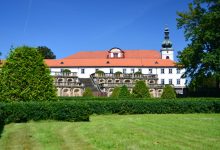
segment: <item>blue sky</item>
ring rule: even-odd
[[[122,49],[153,49],[160,50],[164,35],[163,33],[165,25],[168,25],[170,32],[170,38],[173,43],[173,47],[175,50],[175,54],[186,46],[186,42],[184,38],[183,30],[177,30],[176,23],[177,11],[187,11],[188,3],[192,0],[0,0],[0,52],[2,52],[1,58],[5,59],[9,52],[11,46],[15,47],[25,45],[36,47],[39,46],[46,46],[50,48],[58,58],[62,58],[80,51],[108,50],[114,47],[118,47]]]

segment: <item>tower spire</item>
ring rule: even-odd
[[[166,25],[164,32],[165,36],[164,35],[164,39],[162,43],[162,50],[173,50],[172,47],[172,43],[169,38],[169,29]]]
[[[172,42],[170,41],[169,34],[169,29],[166,24],[164,31],[164,39],[162,43],[161,54],[162,59],[169,59],[174,60],[173,57],[173,53]]]

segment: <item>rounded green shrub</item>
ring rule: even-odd
[[[175,99],[176,98],[176,94],[174,89],[172,89],[174,88],[169,85],[165,85],[164,89],[163,90],[163,94],[162,92],[161,98],[166,99]]]
[[[130,93],[126,85],[123,85],[120,89],[119,91],[118,98],[129,98],[130,97]]]
[[[120,87],[115,87],[113,90],[113,91],[110,97],[114,98],[118,98],[120,89]]]
[[[150,95],[149,88],[147,87],[145,82],[143,81],[137,81],[132,91],[132,96],[136,98],[150,98],[151,96]]]
[[[35,48],[24,46],[18,47],[11,51],[7,59],[5,64],[4,64],[0,73],[0,100],[13,101],[38,101],[53,100],[57,100],[56,89],[53,82],[53,78],[50,76],[50,72],[48,68],[45,64],[43,58],[39,52]]]

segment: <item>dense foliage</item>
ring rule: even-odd
[[[42,56],[39,54],[35,48],[27,47],[28,46],[23,46],[15,49],[11,51],[0,73],[0,99],[8,101],[10,100],[15,101],[28,101],[35,100],[39,101],[52,100],[57,100],[56,90],[54,86],[52,77],[50,76],[50,72],[44,63]]]
[[[89,87],[85,88],[85,90],[83,94],[83,97],[93,97],[94,96],[92,91],[91,88],[87,88]]]
[[[220,22],[220,0],[195,0],[189,4],[189,10],[186,12],[178,12],[178,16],[177,20],[178,24],[177,23],[178,28],[183,28],[184,30],[186,40],[190,41],[183,51],[180,52],[178,56],[179,60],[179,66],[186,68],[185,76],[191,77],[193,83],[195,88],[199,88],[202,83],[204,82],[200,82],[208,78],[215,78],[215,83],[216,83],[215,87],[219,89],[220,87]]]
[[[162,92],[161,98],[166,99],[175,99],[176,98],[176,94],[174,88],[173,87],[169,85],[165,85],[164,89],[163,90],[163,94]]]
[[[38,52],[41,54],[44,59],[56,59],[56,54],[55,56],[53,52],[52,51],[52,50],[45,46],[41,46],[37,47]]]
[[[32,120],[36,121],[39,120],[51,120],[72,121],[89,121],[89,116],[91,113],[88,106],[84,103],[68,102],[16,102],[12,103],[0,103],[0,120],[4,120],[5,124],[13,122],[26,122]]]
[[[126,85],[122,85],[124,86],[120,87],[119,94],[118,93],[118,98],[129,98],[131,95]]]
[[[137,81],[132,91],[132,96],[136,98],[149,98],[150,96],[149,88],[147,87],[145,82],[143,81]]]
[[[110,97],[114,98],[118,98],[120,89],[120,87],[115,87],[112,92],[111,96]]]

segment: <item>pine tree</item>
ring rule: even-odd
[[[53,83],[53,79],[50,75],[50,71],[44,63],[43,58],[38,52],[35,48],[24,46],[18,47],[11,51],[0,73],[0,100],[21,101],[38,101],[53,100],[57,100],[56,90]]]

